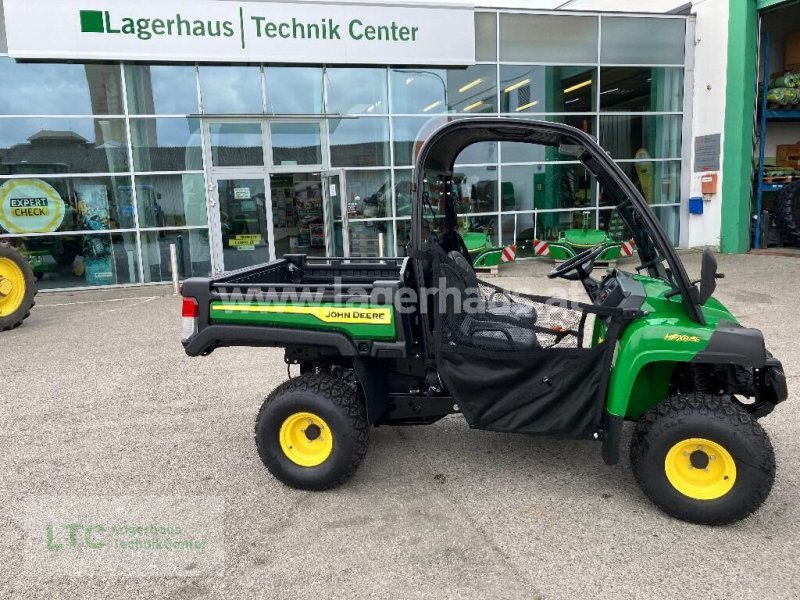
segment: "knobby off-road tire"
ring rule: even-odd
[[[264,402],[256,418],[255,439],[260,458],[270,472],[285,485],[304,490],[324,490],[334,488],[346,482],[355,472],[361,463],[368,449],[370,429],[364,400],[355,387],[344,380],[325,373],[309,373],[289,380],[274,390]]]
[[[0,243],[0,284],[2,291],[0,295],[0,332],[18,327],[30,314],[31,309],[35,304],[35,296],[37,292],[36,281],[32,268],[28,260],[17,250],[10,246]]]
[[[765,431],[747,411],[727,399],[700,393],[682,394],[672,396],[645,414],[637,424],[631,442],[630,455],[634,476],[645,494],[666,513],[683,520],[706,525],[722,525],[739,521],[757,510],[771,491],[776,469],[773,448]]]
[[[794,244],[800,244],[800,182],[795,182],[782,188],[777,197],[775,203],[775,211],[774,216],[777,226],[783,237],[784,241]]]

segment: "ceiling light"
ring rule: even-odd
[[[566,94],[577,90],[592,84],[592,80],[590,79],[585,81],[584,81],[569,87],[563,90],[563,93]]]
[[[433,109],[441,105],[443,101],[439,100],[438,100],[430,104],[423,109],[423,112],[428,112]]]
[[[484,104],[483,100],[479,100],[467,106],[462,110],[465,112],[467,112]]]
[[[407,86],[411,84],[414,80],[414,76],[410,76],[405,79],[405,85]]]
[[[619,88],[617,87],[615,88],[614,88],[603,91],[600,92],[600,95],[611,93],[619,91]]]
[[[484,80],[481,78],[479,78],[459,88],[459,93],[463,93],[481,83]]]
[[[519,112],[535,106],[540,102],[536,100],[523,105],[516,108],[516,112]]]
[[[520,81],[506,88],[505,88],[504,92],[506,93],[510,93],[510,92],[530,83],[530,78],[526,78],[526,79]]]

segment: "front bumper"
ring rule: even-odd
[[[767,358],[763,367],[757,375],[756,380],[756,401],[748,410],[758,419],[772,412],[776,405],[786,400],[788,396],[788,390],[785,376],[781,362],[767,353]]]

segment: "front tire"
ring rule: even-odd
[[[646,495],[665,512],[677,518],[698,524],[723,525],[739,521],[752,513],[764,502],[773,485],[776,467],[773,449],[765,431],[748,412],[727,399],[700,393],[673,395],[644,415],[637,425],[631,443],[631,462],[635,478]]]
[[[353,475],[362,461],[368,448],[370,427],[363,398],[358,393],[357,389],[342,379],[324,373],[309,373],[289,380],[274,390],[264,402],[256,418],[255,439],[260,458],[271,473],[285,485],[304,490],[327,490],[341,485]]]
[[[34,273],[29,261],[20,252],[10,245],[0,243],[0,332],[16,328],[30,315],[31,308],[35,305],[36,286]]]

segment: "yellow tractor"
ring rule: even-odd
[[[12,329],[18,326],[28,317],[33,306],[36,293],[35,276],[30,263],[20,252],[6,242],[0,241],[0,332]]]

